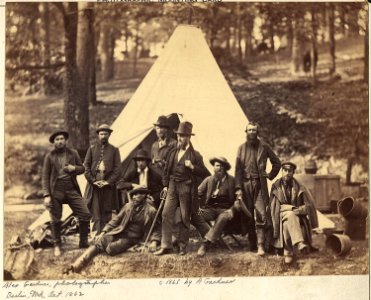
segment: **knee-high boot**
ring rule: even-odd
[[[62,252],[61,245],[61,222],[54,222],[56,223],[51,223],[51,229],[53,237],[54,245],[54,256],[58,257],[61,256]]]
[[[257,236],[258,250],[257,254],[261,256],[265,255],[264,245],[265,241],[265,233],[264,228],[257,227],[256,230]]]
[[[70,266],[69,271],[76,272],[74,273],[79,273],[83,268],[87,266],[92,259],[100,252],[98,248],[94,245],[91,245],[86,251]]]
[[[79,233],[80,235],[79,248],[88,248],[89,246],[88,240],[89,226],[89,221],[81,221],[80,219],[79,224]]]

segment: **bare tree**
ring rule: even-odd
[[[328,18],[329,38],[329,49],[331,60],[329,71],[330,75],[334,73],[335,73],[336,69],[335,56],[335,26],[334,21],[335,23],[335,7],[333,3],[327,3],[328,9]]]

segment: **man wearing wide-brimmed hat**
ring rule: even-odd
[[[233,206],[235,197],[235,178],[227,173],[231,166],[227,159],[222,156],[211,158],[210,161],[214,168],[214,174],[205,178],[198,188],[199,201],[205,201],[205,208],[200,208],[197,214],[192,216],[192,223],[196,228],[204,239],[201,246],[198,251],[198,256],[204,256],[207,249],[219,239],[227,223],[233,218],[234,214]],[[215,223],[211,228],[209,225],[209,221],[215,221]]]
[[[118,208],[115,185],[120,175],[120,170],[121,162],[119,150],[108,142],[112,130],[108,125],[102,124],[95,130],[98,135],[98,141],[88,149],[84,162],[85,170],[85,176],[88,182],[85,192],[85,197],[92,215],[94,224],[93,229],[99,234],[103,228],[112,218],[112,210]]]
[[[79,218],[80,243],[79,244],[80,248],[84,248],[88,247],[88,227],[91,216],[89,211],[83,198],[76,179],[76,175],[84,173],[84,168],[80,158],[76,150],[66,147],[66,142],[69,136],[68,132],[62,130],[58,130],[49,137],[49,141],[54,145],[54,149],[45,156],[42,174],[42,184],[44,199],[44,203],[50,214],[51,224],[51,229],[54,242],[54,256],[61,256],[61,221],[63,204],[66,203],[70,206],[73,212]]]
[[[261,256],[265,255],[265,249],[266,241],[271,225],[269,213],[269,197],[267,179],[272,180],[277,176],[281,166],[280,160],[267,143],[258,138],[258,124],[251,122],[246,126],[246,142],[241,145],[238,149],[236,162],[235,173],[237,196],[243,199],[249,211],[253,213],[255,219],[248,218],[241,224],[246,225],[250,244],[250,250],[258,250],[257,254]],[[268,158],[272,166],[270,173],[265,172]]]
[[[148,154],[148,152],[143,149],[139,149],[132,159],[135,161],[135,169],[127,174],[117,182],[117,189],[122,190],[130,190],[138,185],[142,185],[148,187],[154,200],[154,205],[156,209],[159,207],[160,201],[160,193],[163,187],[162,184],[162,177],[152,169],[150,165],[151,159]]]
[[[180,123],[177,131],[178,143],[177,147],[171,150],[168,156],[164,171],[163,182],[164,190],[167,194],[162,215],[162,232],[161,249],[154,254],[161,255],[172,252],[173,248],[172,239],[172,235],[175,212],[178,206],[180,207],[181,217],[181,222],[179,226],[179,233],[178,242],[180,251],[179,252],[180,255],[185,255],[187,251],[187,247],[189,238],[190,222],[190,217],[192,212],[197,212],[198,209],[197,192],[198,179],[204,179],[209,173],[204,165],[202,157],[199,152],[195,150],[190,142],[191,136],[194,135],[192,132],[193,125],[189,122],[185,121]]]
[[[166,116],[159,116],[157,122],[153,124],[156,132],[157,140],[152,144],[151,151],[151,155],[152,165],[155,171],[159,173],[162,176],[166,161],[168,155],[171,149],[175,148],[177,144],[177,141],[169,136],[170,125]]]
[[[148,239],[151,243],[149,247],[150,252],[156,250],[156,243],[160,241],[160,222],[155,223],[152,231],[150,232],[152,224],[155,222],[156,210],[148,201],[148,196],[150,192],[146,186],[137,186],[129,192],[132,200],[121,209],[118,215],[113,218],[103,229],[101,233],[97,238],[93,246],[89,247],[71,266],[64,270],[64,273],[75,272],[79,272],[99,253],[104,252],[111,256],[114,256],[126,251],[126,250],[142,241],[150,234]]]
[[[273,227],[274,247],[280,249],[284,248],[284,256],[285,263],[290,264],[293,260],[294,250],[301,252],[305,252],[309,250],[316,250],[312,245],[312,228],[318,227],[318,220],[317,213],[311,193],[293,177],[297,166],[291,162],[284,162],[282,165],[282,177],[272,185],[270,197],[270,205]]]

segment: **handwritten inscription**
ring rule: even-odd
[[[21,299],[25,298],[30,299],[63,298],[70,298],[81,297],[87,295],[88,289],[93,289],[99,286],[105,286],[110,284],[110,282],[104,279],[100,280],[85,280],[81,281],[73,280],[72,281],[64,280],[54,282],[32,281],[26,281],[22,283],[10,282],[12,281],[7,282],[2,285],[2,288],[8,290],[5,295],[6,299]],[[68,291],[63,290],[64,288],[68,288]]]
[[[180,285],[184,285],[189,287],[193,284],[198,285],[204,284],[205,285],[216,285],[220,284],[224,285],[228,284],[232,284],[236,282],[236,278],[224,279],[226,278],[208,278],[188,279],[190,278],[182,279],[179,278],[175,279],[167,279],[161,280],[159,281],[159,285],[165,285],[169,286]]]

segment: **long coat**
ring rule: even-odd
[[[43,165],[42,176],[42,188],[44,197],[49,196],[53,196],[54,189],[56,181],[58,176],[57,163],[57,153],[55,149],[54,149],[45,156]],[[81,194],[79,186],[75,177],[83,173],[85,169],[78,154],[76,150],[72,149],[66,147],[66,163],[70,164],[75,166],[75,171],[70,173],[72,181],[77,191]]]
[[[108,223],[106,225],[103,229],[104,232],[107,232],[106,235],[115,235],[125,231],[131,219],[133,213],[134,205],[133,201],[125,205],[120,211],[118,215],[117,215]],[[146,202],[144,205],[144,221],[143,219],[144,234],[143,238],[146,238],[153,223],[156,215],[156,210],[153,206]],[[161,241],[161,231],[160,229],[161,225],[158,219],[151,234],[149,241]]]
[[[269,204],[269,195],[268,191],[267,178],[272,181],[277,175],[281,167],[281,162],[280,160],[268,144],[258,139],[259,142],[257,154],[257,163],[261,188],[262,197],[266,206]],[[238,148],[238,150],[235,169],[236,189],[240,189],[243,190],[244,168],[244,164],[246,155],[247,147],[247,141]],[[266,167],[268,158],[271,161],[272,168],[269,174],[266,173]],[[246,203],[248,207],[253,207],[254,203]],[[253,199],[247,199],[247,201],[251,200]],[[246,197],[243,198],[246,199]]]
[[[270,198],[270,205],[273,227],[273,239],[274,237],[273,245],[277,248],[281,248],[284,246],[283,231],[283,225],[280,213],[281,205],[286,204],[292,205],[298,208],[301,227],[304,239],[310,246],[312,242],[311,232],[312,228],[318,227],[318,218],[317,213],[311,193],[302,185],[297,180],[293,179],[292,196],[292,201],[287,200],[282,189],[282,178],[276,181],[272,186]]]
[[[189,156],[188,158],[194,166],[193,170],[186,168],[191,180],[192,202],[190,206],[191,211],[196,212],[198,211],[199,205],[198,196],[198,192],[197,188],[199,184],[206,176],[210,175],[209,171],[206,168],[203,162],[203,159],[200,153],[193,148],[192,143],[189,148]],[[177,162],[177,148],[173,148],[169,153],[165,166],[164,173],[162,180],[164,188],[169,186],[170,177],[173,167]]]
[[[205,200],[205,206],[207,206],[215,187],[215,183],[217,182],[217,179],[215,175],[211,175],[204,179],[198,188],[198,192],[199,202],[201,203]],[[234,177],[228,174],[226,174],[226,178],[228,186],[229,199],[231,206],[234,204],[235,181]]]
[[[120,175],[121,163],[119,149],[110,144],[106,144],[103,155],[103,160],[105,167],[105,179],[109,184],[109,186],[102,188],[103,198],[106,200],[102,203],[105,211],[110,211],[118,208],[115,185]],[[84,196],[87,201],[88,207],[91,207],[91,203],[93,198],[93,194],[96,189],[93,184],[96,180],[97,171],[98,163],[100,162],[101,150],[101,144],[97,143],[89,148],[85,157],[84,163],[85,169],[85,176],[89,184],[87,184]]]
[[[155,203],[158,208],[160,197],[160,193],[163,187],[162,184],[162,177],[150,167],[148,167],[148,175],[147,173],[148,179],[147,177],[148,183],[148,188],[151,192],[151,194],[153,197],[156,203]],[[125,189],[130,190],[133,188],[132,183],[139,184],[139,174],[137,170],[134,170],[130,172],[117,182],[117,188],[120,189]]]

